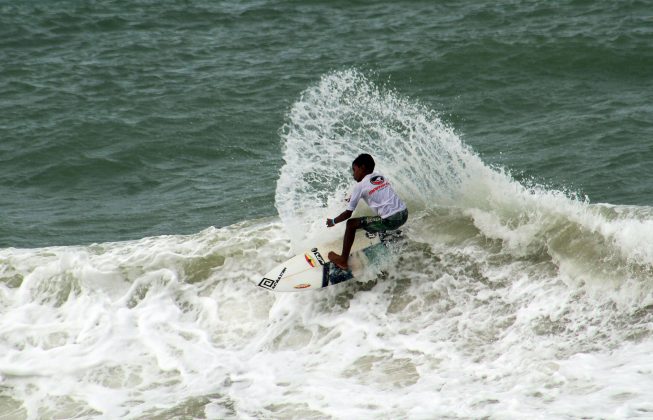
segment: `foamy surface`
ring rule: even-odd
[[[252,220],[222,228],[209,228],[193,235],[157,236],[129,242],[104,243],[87,246],[0,250],[0,412],[6,418],[485,418],[653,418],[652,266],[653,213],[650,208],[591,204],[585,198],[537,185],[518,184],[507,172],[485,165],[436,114],[388,89],[378,88],[355,70],[330,73],[304,92],[292,108],[282,132],[285,163],[277,183],[276,204],[280,217]],[[405,228],[406,242],[382,271],[370,270],[363,278],[315,292],[276,294],[256,287],[260,275],[312,241],[340,237],[343,226],[327,231],[323,219],[336,214],[351,183],[349,168],[352,155],[368,150],[408,204],[412,214]],[[326,146],[338,148],[342,153],[323,155]]]

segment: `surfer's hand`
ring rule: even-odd
[[[335,225],[334,220],[335,219],[331,219],[327,218],[326,222],[326,226],[329,227],[333,227]]]

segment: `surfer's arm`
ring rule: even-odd
[[[349,210],[346,210],[336,217],[332,219],[327,219],[326,224],[329,227],[331,227],[338,223],[339,223],[348,219],[351,217],[353,212]]]

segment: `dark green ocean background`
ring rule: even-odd
[[[0,0],[0,419],[138,419],[592,419],[653,418],[653,0],[388,1],[164,1]],[[410,210],[397,251],[344,284],[280,294],[262,287],[272,270],[296,253],[342,237],[344,225],[327,230],[323,218],[337,216],[352,185],[350,163],[360,151],[370,152]]]
[[[0,1],[0,247],[36,247],[138,239],[154,235],[195,233],[207,228],[275,215],[275,186],[283,160],[279,133],[289,110],[303,91],[331,72],[355,68],[373,82],[436,111],[487,164],[506,168],[515,179],[589,197],[590,202],[653,206],[653,4],[649,1],[406,1],[243,1]]]

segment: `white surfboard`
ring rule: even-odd
[[[332,251],[340,253],[342,245],[342,240],[316,246],[305,252],[298,254],[287,261],[278,265],[264,275],[258,284],[259,287],[276,292],[290,292],[314,290],[337,284],[361,275],[366,266],[379,260],[387,254],[387,243],[396,241],[400,237],[401,231],[378,234],[367,233],[362,231],[357,233],[355,240],[353,244],[348,262],[349,270],[342,270],[328,260],[328,254]]]

